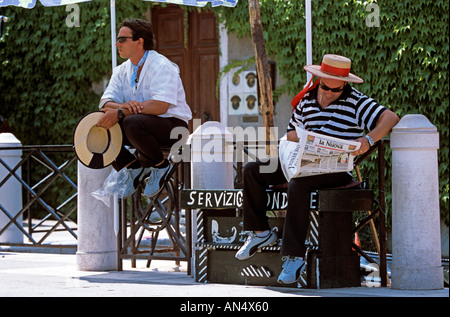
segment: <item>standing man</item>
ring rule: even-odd
[[[351,63],[350,59],[342,56],[329,54],[324,56],[321,65],[313,65],[305,66],[305,70],[318,77],[312,88],[308,86],[298,94],[292,103],[294,110],[287,131],[287,139],[294,142],[299,142],[294,126],[302,126],[307,130],[334,137],[350,140],[355,140],[361,143],[360,149],[353,155],[359,155],[364,153],[377,141],[387,135],[399,119],[396,114],[376,102],[349,85],[348,82],[360,83],[364,80],[350,73]],[[349,173],[343,173],[323,174],[314,176],[293,178],[288,182],[288,204],[284,227],[281,252],[287,259],[278,278],[278,283],[289,284],[297,281],[305,267],[304,257],[306,252],[305,243],[309,219],[309,198],[311,191],[317,189],[344,186],[353,179]],[[267,196],[266,189],[271,185],[277,185],[287,183],[279,161],[276,172],[270,173],[261,173],[260,166],[267,163],[255,162],[248,163],[244,168],[243,208],[244,231],[251,231],[245,243],[236,254],[236,259],[245,260],[252,256],[263,247],[275,244],[278,238],[275,232],[269,228],[266,215]]]
[[[121,126],[124,139],[124,145],[130,145],[135,148],[134,155],[123,146],[113,165],[114,169],[118,171],[125,167],[129,173],[131,181],[127,186],[124,197],[131,195],[141,181],[145,181],[144,195],[151,197],[158,193],[164,178],[170,169],[171,165],[161,151],[160,146],[171,146],[178,140],[169,138],[173,128],[180,127],[188,128],[188,122],[192,117],[191,111],[185,100],[185,93],[179,73],[178,66],[165,57],[154,50],[155,43],[151,22],[139,19],[128,19],[121,24],[116,44],[120,57],[128,60],[115,68],[109,83],[101,99],[99,107],[105,114],[96,125],[107,129],[117,123]]]

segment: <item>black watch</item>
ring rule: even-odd
[[[121,108],[118,108],[118,117],[119,121],[123,119],[125,117],[123,112]]]

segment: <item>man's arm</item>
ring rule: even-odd
[[[375,142],[381,139],[385,136],[390,133],[391,129],[399,122],[399,117],[395,113],[388,109],[381,114],[381,115],[377,122],[376,127],[367,134],[372,138]],[[356,142],[360,142],[361,146],[359,150],[351,153],[354,155],[359,155],[365,153],[370,147],[369,142],[366,137],[362,137],[355,140]]]
[[[135,100],[122,104],[113,101],[109,101],[104,104],[102,110],[105,114],[96,125],[103,128],[108,129],[118,122],[118,108],[121,108],[123,113],[125,117],[131,114],[139,114],[137,113],[158,115],[166,113],[170,104],[162,101],[154,100],[150,100],[142,102],[134,101]],[[99,102],[102,103],[102,100]]]

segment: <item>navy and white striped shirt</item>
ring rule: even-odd
[[[293,112],[287,131],[295,130],[294,125],[303,126],[307,130],[334,137],[350,140],[354,140],[363,136],[364,130],[370,131],[375,127],[377,122],[381,115],[387,108],[378,104],[375,100],[366,96],[354,88],[347,84],[339,98],[323,109],[317,101],[317,93],[318,87],[305,94],[304,98],[300,101]]]

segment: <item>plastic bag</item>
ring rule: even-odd
[[[113,169],[104,182],[102,187],[91,193],[91,195],[97,199],[101,200],[108,207],[110,207],[111,196],[117,195],[118,198],[122,198],[131,196],[135,190],[133,183],[133,179],[132,170],[124,168],[119,171]]]

